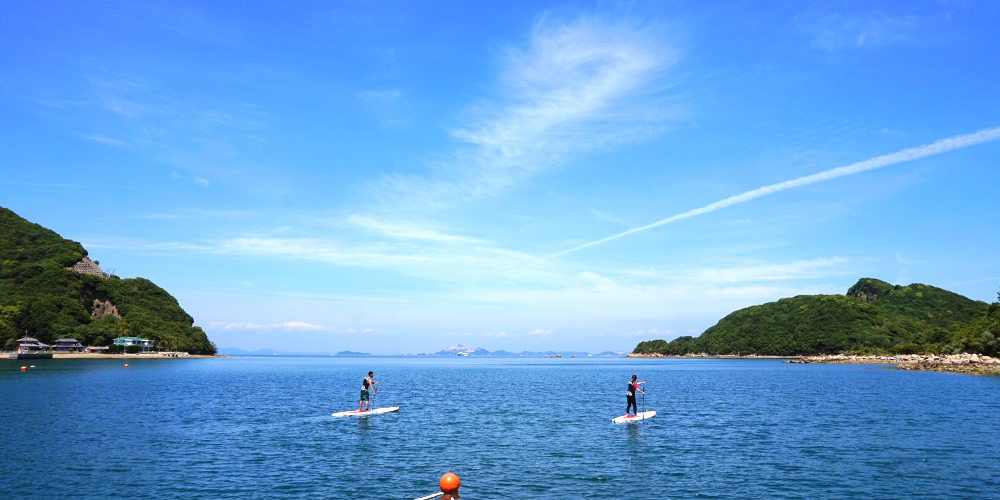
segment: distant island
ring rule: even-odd
[[[996,356],[1000,347],[1000,303],[986,304],[943,289],[923,284],[895,285],[876,279],[866,278],[860,280],[843,295],[802,295],[735,311],[697,337],[683,336],[670,341],[654,340],[640,342],[631,355],[684,355],[693,354],[798,356],[802,355],[847,354],[867,355],[932,353],[941,354],[975,353]]]
[[[621,357],[628,353],[621,351],[606,351],[595,354],[579,351],[547,351],[543,352],[529,351],[524,351],[517,353],[500,350],[492,352],[482,348],[474,347],[467,347],[460,344],[429,354],[425,353],[413,354],[388,354],[392,356],[461,356],[484,357],[569,357]],[[225,347],[218,350],[218,354],[237,356],[298,356],[317,357],[340,356],[374,356],[369,353],[350,351],[341,351],[334,354],[326,352],[277,351],[270,349],[261,349],[250,351],[232,347]]]
[[[582,351],[524,351],[517,353],[505,351],[505,350],[491,351],[481,348],[466,347],[459,344],[428,355],[441,356],[453,355],[466,356],[516,357],[554,357],[558,356],[565,357],[620,357],[626,354],[625,352],[615,351],[605,351],[600,353],[594,354]],[[423,356],[429,354],[417,354]]]
[[[81,243],[62,238],[50,230],[21,218],[11,210],[0,207],[0,349],[14,350],[16,339],[27,336],[52,345],[58,339],[73,338],[85,346],[108,346],[115,338],[132,336],[153,340],[160,349],[207,355],[216,354],[216,348],[201,328],[193,325],[193,318],[184,311],[174,297],[148,280],[141,278],[123,279],[100,270],[99,261],[91,261]]]

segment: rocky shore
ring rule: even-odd
[[[820,363],[843,364],[897,364],[897,369],[951,372],[959,373],[1000,375],[1000,359],[976,354],[963,353],[952,355],[935,355],[931,354],[915,355],[869,356],[836,355],[806,356],[784,362],[788,363]]]

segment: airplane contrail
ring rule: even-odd
[[[822,172],[766,186],[729,197],[705,206],[682,213],[644,226],[638,227],[601,239],[584,244],[549,256],[553,258],[643,231],[684,219],[714,211],[788,189],[798,187],[900,163],[1000,139],[1000,127],[980,131],[972,134],[955,136],[937,141],[931,144],[907,149],[844,166],[831,169]]]

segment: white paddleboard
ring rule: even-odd
[[[351,416],[362,417],[373,415],[377,415],[396,411],[400,410],[398,406],[390,407],[379,408],[368,411],[348,411],[333,413],[332,417],[347,417]]]
[[[656,415],[656,411],[647,411],[645,412],[639,413],[636,415],[628,415],[617,417],[612,420],[613,423],[624,423],[639,422],[644,420],[649,419]]]

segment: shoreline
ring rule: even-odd
[[[781,359],[800,358],[800,356],[781,356],[759,355],[754,354],[746,355],[734,355],[730,354],[720,355],[712,355],[701,353],[696,354],[674,355],[668,355],[656,353],[646,354],[630,353],[621,357],[628,358],[658,358],[681,359]]]
[[[817,364],[897,364],[896,369],[918,371],[932,371],[982,375],[1000,375],[1000,359],[976,354],[963,353],[951,355],[940,355],[926,354],[914,355],[867,356],[830,355],[818,356],[805,356],[784,362],[788,363]]]
[[[904,355],[837,355],[795,356],[737,355],[710,355],[701,353],[684,355],[644,354],[629,353],[623,357],[628,358],[698,359],[785,359],[784,363],[799,364],[867,364],[896,365],[896,369],[916,371],[932,371],[981,375],[1000,375],[1000,359],[982,355],[965,353],[952,355],[914,354]]]
[[[165,353],[143,354],[124,354],[80,353],[53,353],[51,359],[193,359],[216,358],[226,358],[231,356],[221,355],[193,355],[185,353]],[[11,353],[0,353],[1,359],[8,359],[6,355]],[[22,360],[10,359],[10,361],[28,361],[23,359]]]

